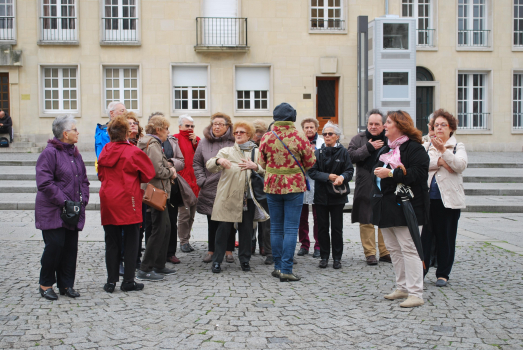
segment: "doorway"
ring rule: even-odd
[[[319,122],[320,126],[318,132],[321,133],[324,125],[329,121],[338,125],[338,101],[339,81],[339,77],[317,77],[316,82],[316,118]]]
[[[6,114],[10,115],[9,91],[9,73],[0,73],[0,107],[4,112],[5,110]]]
[[[428,125],[429,117],[434,111],[434,86],[422,85],[424,86],[416,86],[416,127],[422,131],[423,135],[428,134]],[[430,82],[434,81],[432,73],[427,69],[423,67],[417,67],[416,72],[416,82]]]

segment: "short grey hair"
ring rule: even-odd
[[[125,104],[123,102],[117,101],[113,101],[109,103],[107,107],[107,111],[106,111],[108,116],[111,117],[110,112],[115,110],[117,105],[121,104],[122,105],[125,107]]]
[[[63,132],[71,130],[72,126],[76,124],[76,122],[73,116],[69,114],[65,115],[56,117],[52,124],[52,130],[54,137],[58,139],[62,139],[63,137]]]
[[[154,112],[148,117],[148,121],[150,121],[152,117],[157,116],[165,117],[163,116],[165,115],[161,112],[157,111],[158,112]]]
[[[183,114],[185,115],[180,115],[178,120],[179,126],[183,125],[183,120],[187,120],[194,123],[194,122],[193,118],[188,115],[189,114]]]
[[[328,121],[324,126],[322,130],[322,134],[328,128],[333,128],[336,135],[340,136],[341,138],[341,131],[340,127],[336,124],[332,123],[333,122]]]
[[[366,115],[366,124],[368,124],[368,121],[371,115],[376,114],[380,115],[382,118],[382,123],[385,124],[387,116],[386,118],[386,116],[383,112],[378,109],[372,109],[368,111]]]

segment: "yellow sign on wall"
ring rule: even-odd
[[[30,94],[21,94],[21,100],[30,100]]]

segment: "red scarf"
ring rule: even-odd
[[[178,143],[184,158],[185,164],[184,169],[178,172],[187,182],[190,186],[194,193],[197,198],[200,190],[196,182],[196,179],[193,167],[193,162],[195,151],[201,138],[197,137],[197,143],[193,144],[189,137],[191,133],[187,130],[180,130],[179,134],[172,135],[178,139]]]

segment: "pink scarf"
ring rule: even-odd
[[[391,166],[391,169],[396,169],[399,165],[403,165],[401,162],[399,146],[409,140],[408,136],[404,135],[391,142],[392,141],[388,140],[388,145],[392,150],[392,152],[387,153],[380,156],[379,160]]]

